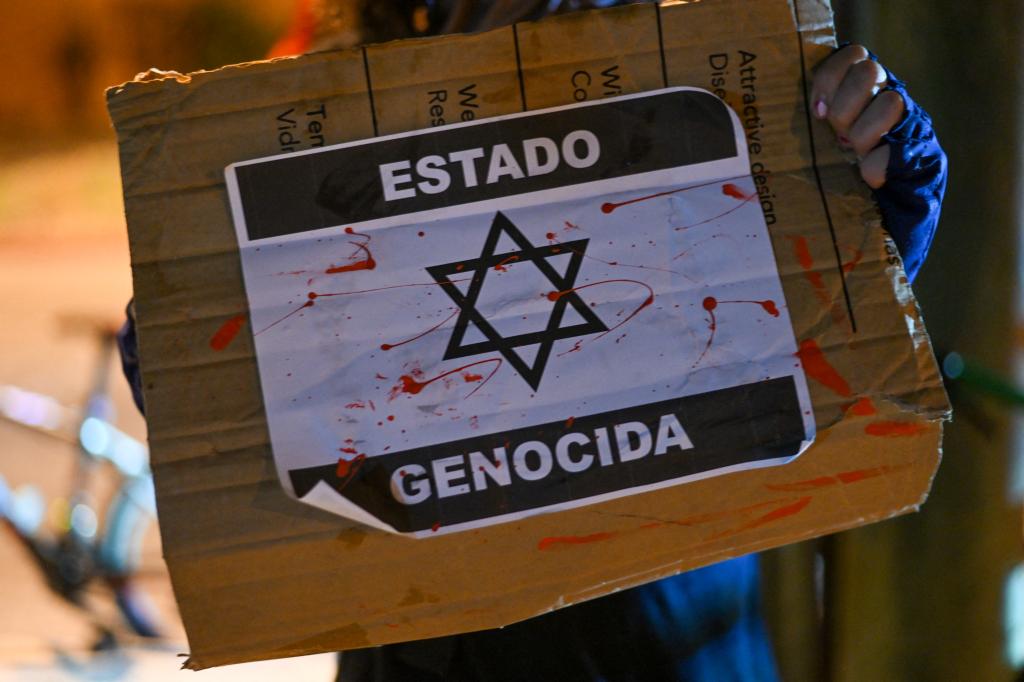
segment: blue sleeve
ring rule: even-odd
[[[930,117],[908,94],[904,83],[883,65],[888,81],[887,89],[900,94],[905,104],[905,113],[900,123],[882,138],[890,146],[891,154],[888,166],[886,183],[873,193],[881,210],[884,223],[900,251],[908,278],[913,281],[925,260],[935,234],[947,181],[948,165],[947,158],[935,134]],[[872,53],[871,58],[879,61]]]
[[[129,383],[134,401],[141,413],[145,414],[140,373],[134,311],[134,302],[132,298],[126,306],[126,319],[117,334],[117,343],[124,375]]]

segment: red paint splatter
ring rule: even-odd
[[[716,298],[710,296],[703,298],[702,307],[708,312],[709,318],[709,338],[704,348],[693,365],[693,368],[700,364],[712,346],[717,328],[717,319],[714,312],[717,307],[718,303]]]
[[[489,358],[450,370],[430,379],[420,381],[414,377],[423,375],[421,371],[417,374],[416,370],[399,378],[400,383],[393,387],[389,395],[389,400],[394,400],[402,393],[416,395],[429,385],[444,378],[463,371],[471,367],[488,363],[496,363],[495,367],[485,379],[465,397],[470,397],[491,379],[501,366],[503,361],[501,358]],[[462,377],[468,382],[472,380]]]
[[[316,297],[311,292],[310,297],[311,300],[308,300],[302,305],[260,330],[255,332],[254,335],[259,335],[278,325],[294,315],[300,312],[304,309],[314,307],[314,302],[312,299]]]
[[[676,231],[688,230],[720,219],[732,213],[741,209],[747,203],[753,199],[755,195],[750,195],[752,196],[743,199],[742,203],[718,214],[697,222],[672,228]]]
[[[575,421],[575,416],[571,416],[566,420],[565,424],[565,428],[570,430],[573,426]]]
[[[799,358],[807,375],[814,379],[842,397],[851,397],[853,393],[848,383],[828,361],[818,345],[813,339],[807,339],[800,343],[799,349],[795,355]]]
[[[824,476],[792,483],[780,484],[765,484],[766,488],[774,491],[797,492],[822,488],[838,484],[838,479],[831,476]]]
[[[579,226],[567,220],[564,221],[564,231],[577,230],[582,230]]]
[[[507,268],[504,266],[510,263],[519,260],[519,257],[516,255],[510,255],[494,266],[494,270],[502,272],[507,272]]]
[[[570,353],[576,352],[582,349],[582,340],[577,340],[570,349],[559,354],[558,353],[558,357],[561,357]]]
[[[339,490],[344,488],[352,479],[361,467],[366,458],[366,454],[359,454],[351,460],[342,457],[338,459],[335,475],[340,479],[342,479],[342,483]]]
[[[349,242],[359,250],[365,253],[365,257],[363,259],[347,265],[330,267],[325,270],[325,274],[336,274],[362,270],[372,270],[376,268],[376,263],[370,251],[366,245],[354,242]]]
[[[617,209],[624,206],[665,196],[676,194],[706,187],[713,185],[717,185],[719,181],[710,182],[657,193],[636,198],[616,203],[610,202],[603,203],[601,207],[601,211],[606,214],[610,214]]]
[[[366,407],[365,403],[361,402],[352,402],[345,405],[345,409],[365,409]]]
[[[345,447],[338,448],[341,452],[349,454],[358,454],[358,452],[356,448],[345,446],[347,447]]]
[[[786,504],[775,509],[734,529],[723,532],[712,536],[712,539],[719,539],[762,527],[795,515],[804,510],[812,501],[812,497],[806,495],[791,503]]]
[[[823,277],[820,272],[812,271],[808,271],[803,274],[807,280],[813,287],[820,301],[825,305],[829,305],[831,301],[825,285]]]
[[[429,286],[441,286],[470,280],[468,277],[461,279],[449,279],[442,282],[429,282],[402,284],[371,288],[367,289],[325,293],[309,292],[308,298],[312,299],[355,295],[403,288]]]
[[[848,274],[854,270],[859,264],[863,258],[863,251],[859,249],[854,249],[847,247],[854,254],[852,260],[844,263],[842,267],[844,272]]]
[[[212,336],[209,341],[210,348],[219,352],[227,348],[237,335],[246,321],[246,316],[243,314],[238,314],[224,322]]]
[[[378,372],[378,373],[375,374],[375,378],[379,380],[387,380],[388,378],[389,377],[383,375]]]
[[[738,304],[753,304],[761,306],[768,314],[774,317],[779,317],[780,315],[779,311],[774,301],[770,300],[721,300],[716,303],[723,304],[729,303]]]
[[[562,536],[546,537],[540,540],[537,547],[539,551],[549,551],[555,549],[563,549],[567,546],[571,546],[591,543],[603,541],[614,538],[617,534],[612,532],[601,532],[583,536]]]
[[[813,268],[814,264],[813,258],[810,252],[809,243],[806,237],[802,236],[791,236],[790,238],[794,244],[794,251],[801,268],[805,270],[809,270]]]
[[[393,415],[388,415],[386,419],[388,420],[386,421],[392,422],[395,420],[395,416]]]
[[[696,281],[686,273],[670,269],[655,266],[631,264],[618,261],[608,261],[585,253],[571,247],[566,247],[569,251],[581,256],[586,259],[593,260],[614,267],[623,267],[648,270],[663,272],[673,274],[681,275],[692,281]]]
[[[873,469],[867,469],[844,472],[837,474],[837,478],[844,484],[851,484],[875,477],[880,476],[893,470],[893,467],[878,467]]]
[[[727,183],[722,186],[722,193],[727,196],[740,200],[746,200],[754,197],[753,196],[749,196],[743,193],[737,185],[731,183]]]
[[[789,236],[788,238],[792,240],[794,245],[794,252],[799,263],[803,271],[804,277],[810,283],[821,303],[827,306],[831,305],[831,298],[826,287],[821,273],[813,270],[814,266],[814,261],[809,248],[809,243],[806,237],[802,236]]]
[[[864,430],[866,434],[878,437],[900,437],[917,436],[926,432],[928,427],[925,424],[913,422],[885,421],[877,421],[866,426]]]
[[[877,410],[870,398],[862,397],[847,407],[845,411],[857,416],[871,416],[877,414]]]
[[[546,238],[551,241],[552,241],[556,240],[556,236],[558,236],[553,232],[547,232],[546,234]]]
[[[440,522],[436,522],[432,525],[431,530],[432,532],[436,532],[441,528],[441,524]]]
[[[731,241],[736,245],[736,240],[724,233],[717,233],[699,240],[692,244],[687,248],[672,257],[672,261],[679,260],[688,256],[692,253],[698,250],[700,246],[708,242],[721,238]]]
[[[469,383],[481,381],[483,379],[483,375],[468,372],[464,372],[462,376],[465,382]]]
[[[543,294],[551,301],[556,301],[569,293],[600,285],[612,283],[628,283],[643,286],[648,292],[648,297],[622,320],[612,327],[594,337],[595,341],[606,336],[616,329],[622,326],[631,320],[645,308],[652,305],[655,299],[655,295],[652,287],[642,281],[629,279],[610,279],[590,283],[562,291],[554,291]],[[582,346],[582,341],[577,341],[572,349],[559,354],[559,356],[579,350]]]
[[[714,512],[693,515],[679,519],[662,521],[646,524],[640,528],[647,529],[669,525],[689,527],[722,520],[734,516],[742,516],[766,507],[776,507],[781,504],[788,504],[795,498],[788,498],[781,500],[770,500],[739,508]]]
[[[421,231],[420,231],[416,234],[420,237],[424,237],[425,236],[425,232]]]
[[[791,504],[785,505],[762,516],[747,525],[745,529],[750,529],[755,528],[795,515],[807,507],[812,500],[812,497],[808,496],[802,498]]]
[[[439,323],[427,330],[409,339],[392,344],[385,343],[380,345],[380,349],[383,351],[388,351],[396,347],[404,345],[415,341],[437,330],[457,315],[459,311],[455,310],[446,318]],[[386,377],[378,377],[382,379]]]
[[[838,485],[846,485],[881,476],[897,471],[906,467],[898,466],[883,466],[879,467],[842,472],[830,476],[824,476],[790,483],[774,484],[765,484],[765,488],[775,491],[794,492],[800,492]]]
[[[316,299],[343,296],[347,296],[402,288],[424,286],[440,286],[446,284],[466,281],[466,279],[450,279],[443,282],[433,282],[415,283],[395,285],[359,290],[320,293],[311,291],[307,295],[308,300],[303,304],[291,312],[255,333],[254,335],[258,335],[263,333],[274,327],[294,315],[307,308],[313,307]]]

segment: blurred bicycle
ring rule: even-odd
[[[115,409],[109,393],[108,379],[116,342],[116,329],[85,317],[67,317],[60,320],[63,332],[90,335],[96,342],[98,351],[87,400],[81,409],[65,407],[51,397],[12,386],[0,386],[0,418],[73,445],[77,451],[68,495],[52,500],[48,506],[37,487],[28,484],[11,491],[0,471],[0,520],[20,540],[42,572],[50,589],[89,615],[100,634],[95,649],[112,648],[118,644],[113,628],[103,625],[101,616],[92,610],[85,589],[96,582],[109,587],[118,610],[131,632],[144,638],[160,637],[160,628],[146,595],[137,588],[134,580],[139,564],[143,538],[155,518],[155,496],[146,445],[115,428]],[[99,501],[93,490],[101,466],[114,470],[118,485],[101,518]]]

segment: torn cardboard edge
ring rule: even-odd
[[[815,1],[759,3],[756,16],[738,0],[705,0],[699,3],[637,6],[555,18],[478,35],[437,38],[230,68],[187,77],[132,83],[107,91],[120,142],[153,459],[166,556],[192,650],[191,668],[388,643],[509,624],[565,604],[565,595],[599,596],[609,585],[636,584],[732,556],[843,529],[908,511],[923,502],[938,464],[941,424],[949,409],[912,295],[885,243],[869,224],[874,216],[866,190],[806,107],[807,65],[826,57],[832,42],[829,5]],[[219,174],[226,164],[279,150],[273,119],[291,107],[320,107],[347,126],[323,131],[330,143],[428,126],[426,83],[454,94],[474,83],[475,115],[483,117],[572,101],[571,75],[579,69],[596,75],[613,68],[624,93],[671,85],[711,86],[710,53],[741,59],[741,51],[755,56],[753,84],[732,70],[720,89],[734,110],[752,93],[761,123],[760,175],[774,196],[770,229],[797,338],[806,350],[819,442],[791,465],[686,484],[684,496],[661,491],[516,523],[502,531],[434,538],[430,553],[409,549],[409,541],[337,522],[286,499],[273,477],[267,443],[251,342],[241,332],[247,320],[236,247]],[[499,558],[504,569],[484,580],[470,567]],[[229,323],[237,330],[218,351],[212,339]],[[493,44],[489,59],[465,60],[470,45],[475,54]],[[308,559],[299,574],[288,559],[298,551]],[[437,557],[466,557],[437,571]],[[516,47],[526,74],[507,59]],[[367,72],[373,75],[374,97],[365,92]],[[433,50],[451,59],[425,59]]]

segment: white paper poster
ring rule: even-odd
[[[814,439],[814,419],[773,252],[737,116],[709,92],[690,88],[671,89],[401,134],[234,164],[225,172],[238,236],[274,459],[285,491],[300,500],[378,528],[419,537],[473,528],[647,491],[727,472],[786,463]]]

